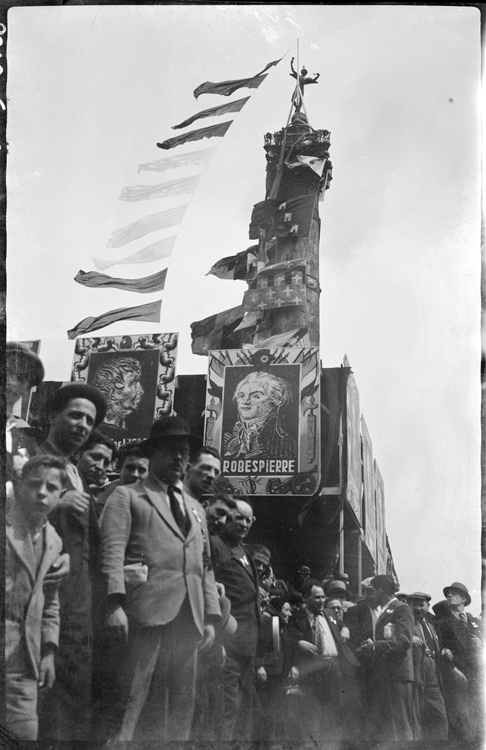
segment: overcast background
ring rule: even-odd
[[[319,85],[307,87],[305,102],[311,126],[331,130],[332,183],[321,206],[321,359],[324,367],[338,367],[347,353],[356,378],[361,405],[385,485],[387,530],[402,590],[428,590],[436,601],[453,579],[466,583],[473,597],[472,612],[479,612],[480,466],[480,172],[480,16],[475,8],[455,7],[287,5],[107,6],[14,8],[8,12],[7,167],[8,207],[8,338],[40,339],[47,380],[69,380],[74,347],[65,332],[85,317],[121,307],[144,304],[161,296],[84,288],[72,281],[78,270],[95,270],[91,257],[122,258],[174,230],[152,234],[115,250],[105,246],[114,231],[145,215],[187,202],[188,195],[129,204],[117,198],[125,186],[176,179],[202,170],[198,167],[137,175],[138,164],[179,152],[219,145],[190,202],[170,263],[160,324],[118,323],[93,335],[180,331],[178,374],[204,373],[208,362],[190,351],[190,323],[240,303],[246,284],[204,276],[215,261],[249,247],[248,226],[253,204],[264,198],[265,172],[264,133],[282,128],[287,120],[293,86],[288,67],[300,39],[300,61],[311,74],[321,72]],[[196,101],[191,93],[200,83],[251,76],[286,53],[258,90],[238,90],[230,99],[252,96],[235,121],[223,140],[201,141],[164,153],[154,144],[179,133],[170,127],[200,110],[229,101],[209,94]],[[155,273],[164,263],[113,267],[106,273],[131,279]],[[188,129],[217,123],[206,118]]]

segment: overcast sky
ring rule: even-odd
[[[72,281],[78,270],[95,271],[92,257],[122,258],[175,230],[150,235],[115,250],[105,247],[113,232],[143,216],[187,202],[189,195],[127,204],[118,198],[123,187],[180,178],[201,171],[201,167],[137,174],[138,164],[165,156],[155,144],[178,133],[170,127],[200,110],[229,101],[209,94],[196,101],[191,93],[200,83],[255,75],[270,61],[286,55],[258,90],[239,90],[231,99],[252,95],[223,139],[188,144],[168,154],[218,145],[190,202],[170,262],[160,324],[118,323],[94,335],[180,331],[178,374],[204,373],[208,361],[190,351],[190,323],[241,303],[246,284],[204,276],[215,261],[249,247],[248,226],[253,204],[264,198],[265,172],[264,133],[282,128],[287,120],[293,86],[288,67],[300,39],[300,61],[312,74],[321,72],[319,84],[308,88],[305,100],[311,126],[331,130],[332,184],[321,207],[321,359],[324,367],[338,367],[347,353],[356,378],[361,405],[385,485],[387,530],[402,590],[428,590],[436,601],[453,579],[465,582],[473,595],[472,611],[479,611],[480,571],[480,382],[480,145],[480,16],[475,8],[457,7],[286,5],[204,6],[15,7],[8,12],[8,218],[8,338],[40,339],[47,380],[69,380],[74,347],[65,332],[85,317],[121,307],[144,304],[161,296],[85,288]],[[150,275],[165,265],[159,262],[142,266],[115,266],[107,273],[128,278]]]

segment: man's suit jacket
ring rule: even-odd
[[[383,609],[376,623],[374,651],[374,657],[372,667],[372,678],[374,682],[381,684],[397,681],[402,682],[413,681],[414,677],[412,653],[412,644],[414,628],[414,617],[411,608],[406,604],[394,599]],[[387,638],[384,637],[387,631]]]
[[[414,684],[424,688],[425,685],[425,664],[424,660],[427,644],[423,646],[417,646],[413,643],[412,652],[414,672]],[[438,637],[434,625],[428,617],[426,623],[423,627],[428,627],[434,646],[433,651],[437,669],[435,671],[440,685],[441,680],[440,665],[440,649]],[[414,624],[414,635],[423,641],[425,633],[423,634],[422,625],[415,621]]]
[[[101,523],[101,568],[106,584],[106,595],[124,595],[123,607],[130,618],[142,626],[150,627],[164,625],[174,620],[187,595],[196,627],[202,635],[207,617],[221,617],[221,612],[214,578],[205,571],[203,562],[204,542],[202,528],[205,522],[201,508],[182,490],[182,496],[190,527],[186,538],[182,533],[173,517],[164,487],[150,475],[146,480],[116,488],[107,501]],[[148,578],[146,582],[125,583],[124,564],[142,563],[148,566]]]
[[[303,640],[314,644],[314,631],[306,611],[298,612],[291,617],[288,624],[288,633],[296,642]],[[322,614],[328,624],[334,640],[339,656],[342,656],[340,637],[340,628],[336,620],[332,610],[324,609]],[[296,647],[295,655],[296,659],[295,666],[300,668],[308,666],[314,658],[314,655],[303,651]]]
[[[350,635],[349,646],[354,653],[362,642],[368,639],[373,639],[373,622],[371,610],[366,601],[362,600],[357,602],[355,607],[349,608],[344,614],[344,624],[350,629]]]
[[[52,564],[60,554],[62,546],[61,540],[51,525],[47,523],[44,530],[44,550],[37,573],[32,542],[19,512],[12,510],[6,521],[6,549],[5,564],[6,568],[5,611],[5,656],[7,669],[11,657],[24,641],[28,663],[31,669],[31,676],[37,679],[42,647],[49,643],[58,646],[59,630],[59,599],[56,585],[43,585],[45,576]]]
[[[471,636],[475,636],[481,640],[481,630],[477,621],[470,613],[466,613],[467,617],[467,622],[466,627],[462,622],[451,613],[440,620],[437,625],[437,630],[441,649],[447,648],[453,653],[453,663],[447,663],[453,667],[456,667],[467,676],[473,672],[477,671],[479,664],[479,645],[474,646]]]
[[[254,657],[262,654],[262,645],[259,637],[260,633],[261,617],[259,598],[258,574],[254,561],[245,545],[241,545],[245,551],[249,565],[249,569],[242,563],[235,552],[218,536],[211,536],[211,544],[215,578],[225,586],[225,594],[231,603],[231,613],[237,621],[238,625],[236,632],[228,643],[227,648],[242,655]]]

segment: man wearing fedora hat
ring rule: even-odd
[[[436,741],[448,739],[448,723],[444,699],[442,693],[441,662],[439,641],[432,620],[428,614],[431,596],[425,592],[415,591],[408,596],[408,603],[414,613],[414,631],[412,651],[414,670],[413,699],[413,721],[414,739]]]
[[[70,554],[71,572],[59,588],[61,623],[59,646],[56,656],[56,681],[53,688],[41,703],[39,739],[86,741],[90,739],[92,699],[91,692],[93,633],[93,618],[98,609],[97,602],[100,587],[99,570],[99,557],[100,537],[94,500],[76,467],[77,457],[93,431],[103,420],[106,408],[104,397],[93,387],[80,383],[71,383],[62,387],[54,394],[50,406],[50,425],[48,437],[35,448],[38,455],[54,455],[66,458],[67,489],[48,518],[63,541],[63,551]]]
[[[472,602],[467,587],[458,581],[442,589],[448,603],[449,611],[437,624],[437,628],[443,661],[443,670],[446,704],[450,729],[450,739],[462,741],[477,741],[483,736],[483,728],[481,642],[481,632],[478,621],[469,613],[463,610]]]
[[[152,424],[150,437],[140,445],[150,459],[148,478],[140,482],[116,488],[106,503],[101,526],[102,546],[102,571],[107,587],[107,626],[114,636],[128,642],[124,681],[127,690],[118,740],[129,741],[135,736],[143,740],[184,741],[189,739],[195,696],[197,649],[211,646],[215,636],[215,624],[222,616],[213,574],[205,565],[205,521],[203,508],[185,492],[182,481],[191,450],[201,441],[190,433],[186,421],[177,417],[165,417]]]

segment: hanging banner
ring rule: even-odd
[[[98,429],[113,440],[117,446],[147,438],[151,425],[155,420],[172,414],[178,333],[160,333],[90,338],[78,338],[76,342],[71,377],[72,382],[86,383],[95,387],[104,395],[107,402],[107,412],[104,420]]]
[[[376,534],[377,546],[376,558],[377,566],[377,574],[387,574],[387,559],[386,536],[385,511],[385,492],[383,479],[376,460],[374,460],[374,481],[376,501],[376,508],[377,530]]]
[[[361,469],[361,448],[360,425],[360,414],[359,395],[353,375],[351,373],[347,380],[346,401],[346,440],[347,462],[347,498],[357,518],[361,523],[361,486],[362,482]]]
[[[204,443],[217,449],[221,453],[223,482],[217,481],[224,490],[232,493],[254,495],[312,495],[318,487],[320,467],[320,388],[319,351],[317,346],[297,349],[222,350],[209,352],[209,367],[205,419],[205,432]]]
[[[363,416],[361,417],[362,452],[363,470],[364,516],[362,525],[364,526],[365,534],[365,542],[373,558],[376,563],[376,505],[374,479],[373,450],[370,435]]]

